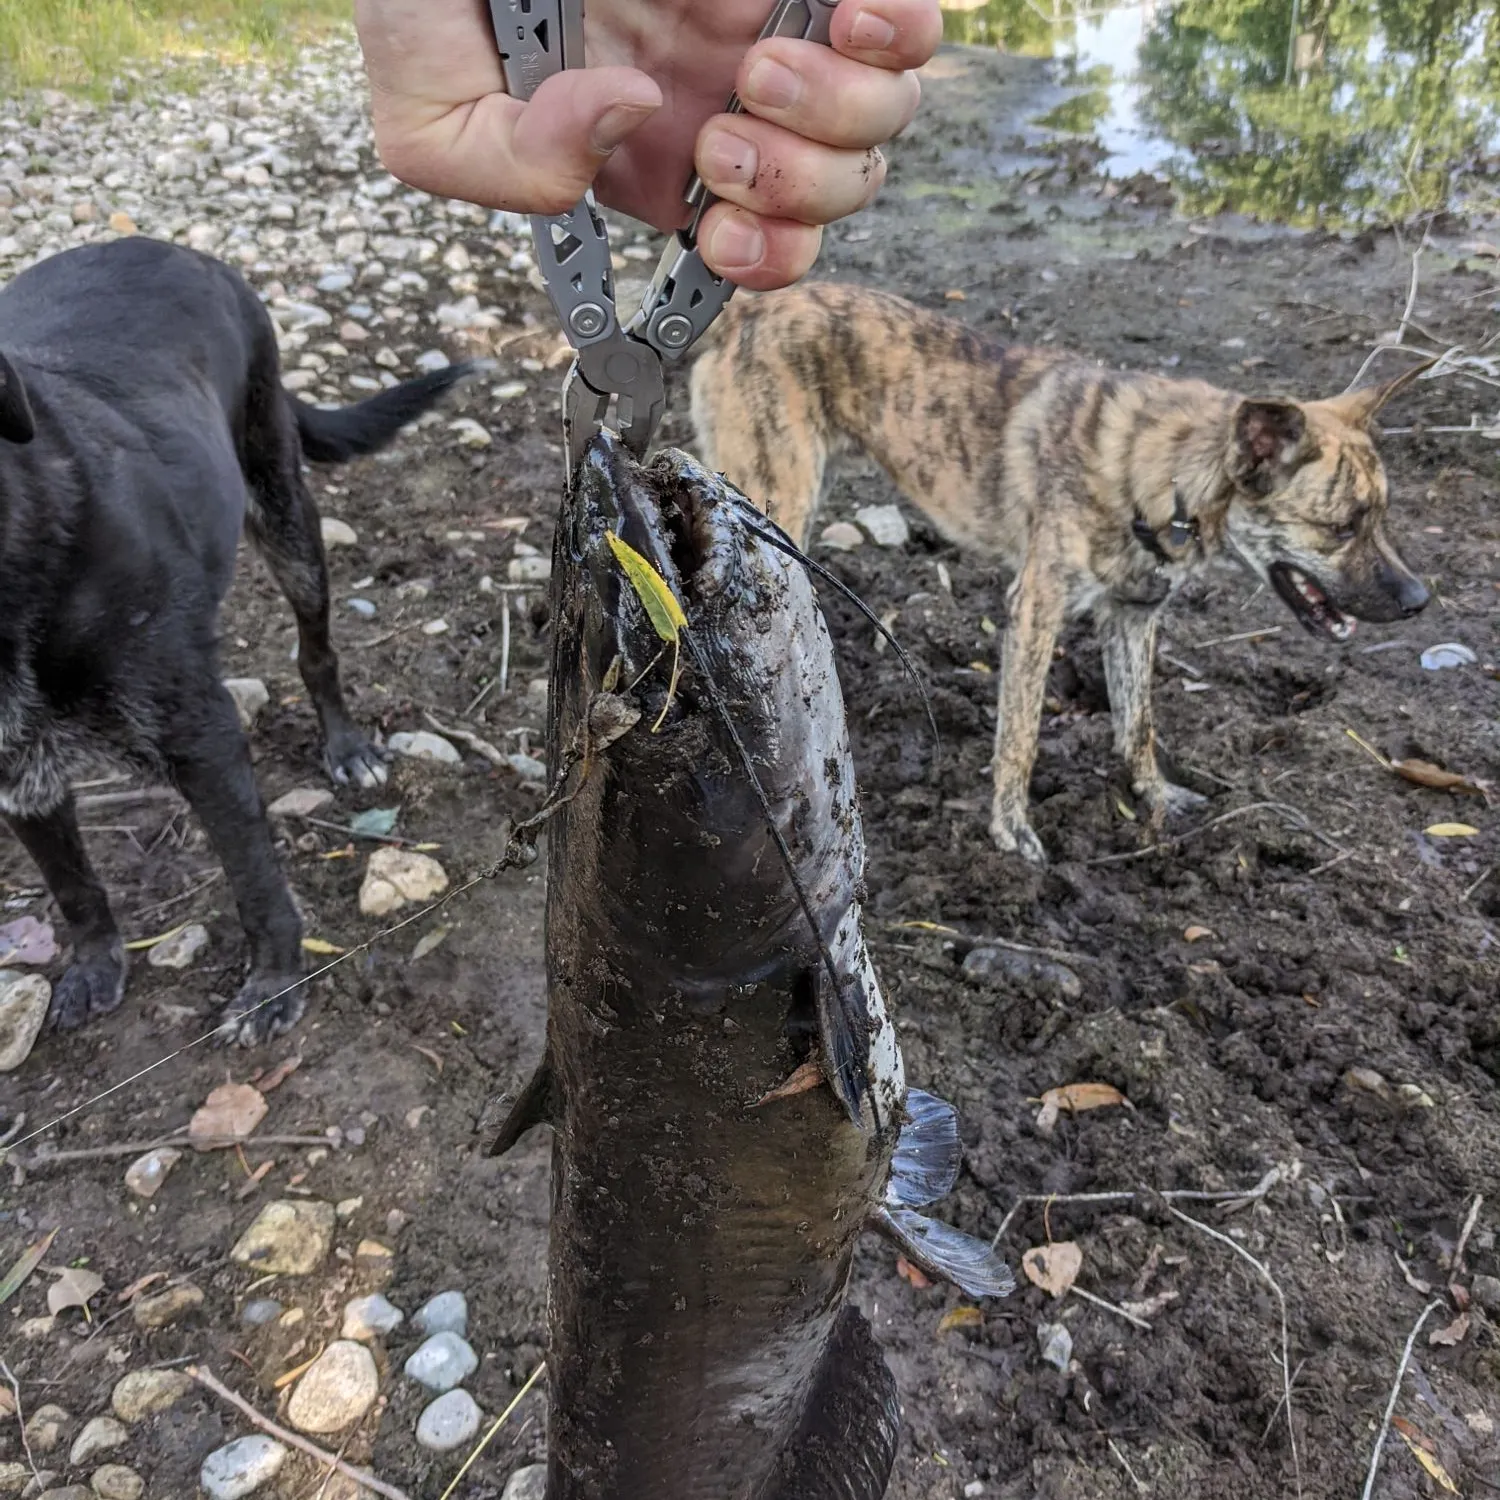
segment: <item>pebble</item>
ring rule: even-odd
[[[852,551],[864,544],[865,537],[860,528],[848,522],[833,522],[824,529],[819,539],[823,545],[841,551]]]
[[[279,1200],[265,1206],[230,1252],[232,1260],[262,1273],[305,1275],[317,1269],[329,1253],[335,1224],[335,1212],[332,1204],[316,1200]]]
[[[51,986],[45,976],[0,968],[0,1074],[18,1069],[29,1055],[43,1024],[51,1000]]]
[[[364,618],[373,618],[377,612],[377,607],[373,602],[363,598],[355,597],[347,600],[347,606],[350,610]]]
[[[353,1217],[363,1205],[363,1195],[339,1201],[336,1205],[335,1209],[337,1220],[345,1221]]]
[[[316,287],[319,292],[331,294],[347,291],[353,284],[354,277],[346,272],[334,272],[324,276],[316,283]]]
[[[256,1327],[269,1323],[280,1317],[283,1311],[283,1305],[274,1299],[258,1298],[245,1303],[240,1312],[240,1321],[243,1326]]]
[[[71,1485],[62,1487],[44,1490],[37,1500],[95,1500],[94,1492],[84,1485]]]
[[[261,712],[269,704],[269,693],[264,682],[257,678],[226,679],[222,685],[234,701],[242,728],[249,730]]]
[[[127,1168],[124,1179],[128,1189],[140,1197],[148,1200],[154,1197],[169,1173],[182,1156],[182,1152],[170,1147],[160,1147],[142,1155]]]
[[[985,1483],[979,1479],[967,1483],[964,1487],[963,1493],[967,1500],[974,1500],[985,1493]]]
[[[57,1405],[49,1403],[38,1407],[31,1415],[26,1424],[24,1432],[27,1443],[35,1454],[47,1454],[59,1446],[66,1428],[72,1422],[72,1416],[67,1410]]]
[[[982,985],[1004,979],[1029,985],[1043,992],[1054,992],[1066,1000],[1075,1001],[1081,997],[1082,985],[1077,975],[1065,965],[1041,955],[1022,953],[1007,949],[978,947],[970,951],[963,960],[962,971],[965,977]]]
[[[203,924],[191,923],[151,947],[147,953],[147,962],[151,967],[180,970],[190,967],[209,942],[209,934]]]
[[[877,545],[891,548],[904,546],[910,539],[909,527],[899,507],[893,505],[864,506],[856,511],[855,519]]]
[[[360,913],[369,916],[384,916],[409,903],[429,901],[448,888],[448,877],[442,866],[429,855],[385,845],[371,854],[358,898]]]
[[[97,1469],[91,1477],[91,1487],[98,1500],[138,1500],[145,1494],[145,1485],[140,1475],[127,1466],[111,1464]]]
[[[1500,1315],[1500,1277],[1478,1273],[1473,1279],[1472,1288],[1473,1299],[1488,1312]]]
[[[511,753],[505,757],[508,764],[524,782],[544,782],[546,778],[546,765],[534,757],[519,753]]]
[[[101,1454],[109,1452],[127,1442],[130,1434],[124,1423],[113,1417],[102,1415],[91,1419],[78,1434],[70,1450],[68,1463],[75,1467],[82,1467]]]
[[[1072,1360],[1073,1343],[1069,1330],[1062,1324],[1041,1323],[1036,1330],[1042,1360],[1065,1374]]]
[[[540,555],[533,556],[519,556],[512,558],[507,567],[508,582],[516,583],[541,583],[551,581],[551,562],[548,557]]]
[[[17,1462],[0,1462],[0,1496],[21,1494],[32,1478],[30,1467],[25,1464]]]
[[[414,365],[417,370],[424,373],[432,373],[449,367],[451,362],[448,356],[441,350],[433,349],[423,353],[414,361]]]
[[[431,1336],[410,1355],[402,1368],[406,1375],[435,1392],[445,1392],[457,1386],[477,1368],[478,1360],[474,1351],[461,1337],[451,1332],[441,1332]]]
[[[202,1289],[191,1283],[184,1283],[153,1295],[138,1297],[132,1304],[132,1317],[137,1326],[144,1330],[153,1330],[168,1326],[201,1306],[205,1300]]]
[[[519,380],[512,380],[492,388],[491,393],[493,399],[503,402],[513,401],[526,395],[529,388],[526,382]]]
[[[299,788],[288,792],[271,803],[268,809],[270,815],[278,817],[300,817],[313,815],[334,802],[334,792],[324,788]]]
[[[379,1394],[379,1380],[374,1360],[365,1345],[351,1340],[339,1340],[328,1345],[297,1383],[287,1408],[287,1416],[292,1426],[303,1432],[323,1434],[341,1431],[364,1416]]]
[[[413,1326],[419,1332],[428,1336],[446,1332],[465,1338],[468,1330],[468,1307],[463,1291],[449,1290],[436,1295],[423,1305],[413,1316]]]
[[[439,735],[426,731],[392,733],[388,740],[388,747],[397,755],[449,765],[462,765],[462,754],[451,742]]]
[[[330,517],[322,517],[320,524],[321,536],[325,548],[334,548],[344,546],[355,546],[358,541],[357,533],[349,524],[342,520]]]
[[[481,1421],[481,1411],[471,1395],[463,1389],[454,1389],[440,1396],[425,1408],[417,1422],[416,1435],[418,1443],[432,1451],[445,1452],[468,1443],[477,1434]]]
[[[200,1484],[211,1500],[242,1500],[275,1477],[288,1457],[288,1448],[266,1435],[252,1434],[235,1440],[209,1454],[200,1468]]]
[[[547,1468],[546,1464],[535,1464],[516,1471],[510,1476],[500,1500],[544,1500],[546,1490]]]
[[[460,418],[448,424],[448,430],[456,435],[461,445],[476,449],[484,449],[492,446],[493,440],[492,435],[482,424],[471,418]]]
[[[345,1306],[341,1334],[343,1338],[365,1342],[390,1333],[404,1321],[404,1313],[380,1294],[376,1293],[354,1299]]]
[[[192,1388],[194,1382],[180,1370],[139,1370],[126,1375],[112,1389],[111,1406],[115,1416],[127,1423],[132,1423],[169,1408]]]

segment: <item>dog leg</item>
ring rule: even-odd
[[[1156,821],[1205,804],[1206,797],[1166,780],[1158,764],[1151,691],[1159,614],[1158,610],[1127,605],[1113,605],[1099,609],[1096,618],[1113,721],[1115,750],[1129,770],[1133,792],[1143,800]]]
[[[306,1004],[301,946],[302,922],[278,861],[264,807],[254,779],[248,745],[237,718],[233,702],[215,679],[204,686],[165,747],[174,779],[204,827],[228,877],[250,948],[251,976],[225,1010],[223,1040],[249,1047],[286,1031],[300,1019]]]
[[[1029,823],[1029,782],[1037,751],[1046,678],[1057,636],[1063,624],[1066,600],[1063,589],[1034,548],[1009,590],[993,762],[994,791],[990,832],[998,847],[1039,865],[1048,862],[1045,849]]]
[[[53,990],[49,1020],[60,1029],[73,1029],[118,1007],[124,995],[127,966],[125,948],[109,907],[107,895],[91,865],[80,834],[72,798],[49,813],[32,817],[8,816],[6,822],[38,866],[65,919],[74,959]]]

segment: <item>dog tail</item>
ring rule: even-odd
[[[336,409],[318,408],[288,395],[295,415],[304,456],[311,462],[338,463],[377,452],[391,441],[400,429],[430,409],[443,394],[475,371],[475,362],[463,362],[429,373],[393,387],[351,407]]]

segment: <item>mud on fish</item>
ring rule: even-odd
[[[606,431],[590,446],[558,530],[554,558],[551,765],[574,764],[571,798],[550,823],[546,940],[550,1006],[544,1061],[495,1142],[500,1151],[536,1122],[554,1126],[549,1282],[548,1500],[870,1500],[886,1493],[900,1421],[896,1386],[864,1317],[847,1302],[855,1240],[867,1228],[892,1238],[911,1261],[976,1297],[1005,1295],[1015,1282],[988,1245],[915,1212],[951,1190],[961,1157],[953,1109],[906,1086],[900,1049],[861,931],[864,843],[833,646],[811,585],[745,498],[680,452],[665,451],[644,468]],[[612,533],[647,559],[686,611],[681,680],[673,686],[664,644],[608,542]]]

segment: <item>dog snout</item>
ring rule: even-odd
[[[1415,574],[1408,574],[1399,580],[1397,595],[1399,605],[1404,617],[1411,618],[1424,610],[1430,601],[1431,596],[1430,591]]]

